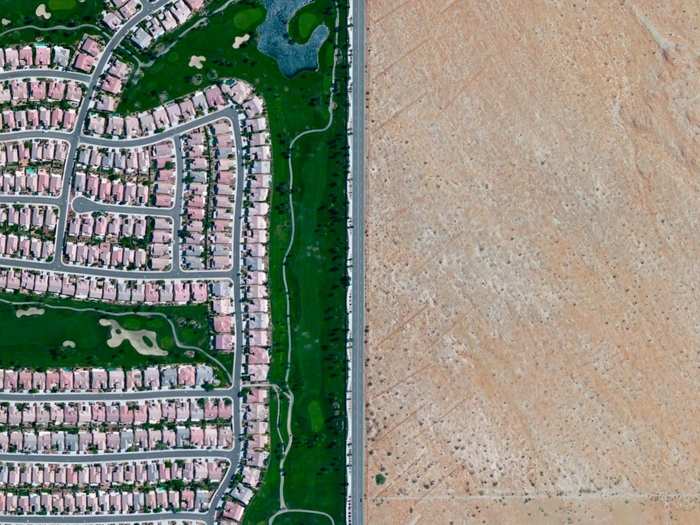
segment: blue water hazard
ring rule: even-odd
[[[303,44],[293,42],[288,33],[288,24],[298,10],[314,0],[262,0],[267,10],[265,21],[258,28],[258,48],[260,52],[276,60],[281,71],[285,76],[290,77],[302,70],[316,70],[319,66],[319,52],[321,47],[330,34],[330,30],[324,23],[315,28],[307,42]]]

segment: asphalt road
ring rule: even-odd
[[[364,458],[364,446],[365,442],[364,423],[365,406],[364,395],[364,200],[365,163],[366,153],[364,137],[365,115],[365,39],[364,0],[353,0],[352,5],[353,16],[352,99],[352,108],[353,134],[352,138],[353,194],[353,220],[352,243],[353,249],[352,274],[352,331],[353,335],[352,370],[352,485],[351,521],[352,525],[360,525],[364,523],[364,481],[365,477]]]
[[[16,79],[40,78],[73,80],[84,83],[89,83],[91,79],[91,75],[86,74],[73,71],[67,71],[51,69],[19,69],[21,70],[7,71],[0,71],[0,81]]]

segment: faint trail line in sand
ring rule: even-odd
[[[475,501],[490,501],[534,499],[563,500],[595,500],[628,499],[641,500],[700,499],[700,492],[694,493],[664,493],[660,492],[652,493],[603,492],[601,493],[509,493],[485,495],[456,495],[452,494],[423,496],[418,495],[412,496],[379,496],[371,498],[391,501],[444,500]]]

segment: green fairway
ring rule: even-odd
[[[264,20],[265,10],[261,6],[255,5],[243,5],[241,9],[232,17],[233,23],[237,31],[246,32],[252,30]]]
[[[307,42],[313,31],[324,19],[322,8],[323,3],[317,1],[309,4],[298,11],[289,23],[289,35],[293,41],[302,44]]]
[[[4,335],[0,340],[0,368],[32,367],[37,368],[94,366],[105,367],[139,367],[159,364],[208,362],[208,358],[200,353],[178,347],[170,324],[162,317],[137,315],[141,313],[162,313],[174,323],[180,343],[207,349],[209,345],[208,311],[206,305],[148,307],[140,306],[133,307],[56,298],[48,296],[28,296],[16,294],[2,293],[0,299],[14,303],[0,302],[0,333]],[[127,340],[112,349],[107,344],[111,329],[99,324],[99,319],[115,319],[125,330],[148,330],[157,333],[156,342],[160,348],[168,352],[167,356],[140,355]],[[37,308],[44,311],[41,315],[29,308]],[[85,309],[98,309],[108,313],[95,312]],[[39,302],[42,304],[21,304],[29,302]],[[65,307],[81,310],[73,312]]]
[[[67,10],[74,9],[77,5],[77,0],[49,0],[47,4],[49,9],[49,11],[54,10]]]
[[[279,516],[274,520],[273,525],[331,525],[331,522],[326,516],[306,513],[289,512],[291,513],[286,513]]]
[[[319,432],[323,429],[324,423],[323,415],[319,402],[314,400],[308,404],[308,412],[310,423],[311,430],[314,432]]]
[[[100,13],[104,8],[104,0],[86,0],[82,3],[75,0],[0,0],[0,18],[8,22],[0,26],[0,46],[4,47],[9,45],[36,42],[43,42],[49,44],[73,45],[77,43],[85,32],[102,34],[105,30],[100,27]],[[51,16],[47,19],[36,15],[36,8],[43,3]]]

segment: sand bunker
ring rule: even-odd
[[[41,17],[47,20],[51,18],[52,14],[47,10],[46,5],[42,3],[38,6],[37,7],[35,11],[36,16]]]
[[[207,59],[203,56],[199,56],[193,55],[191,57],[188,65],[197,69],[202,69],[203,65],[206,60]]]
[[[62,347],[64,348],[68,348],[72,349],[76,348],[76,344],[74,341],[70,340],[65,340],[64,342],[63,340]]]
[[[10,24],[11,22],[12,21],[6,18],[2,18],[1,22],[3,26],[6,26]]]
[[[25,316],[34,316],[43,315],[46,311],[42,308],[31,307],[24,309],[19,309],[15,311],[16,318],[21,318]]]
[[[235,37],[233,44],[233,49],[237,49],[243,44],[250,40],[250,34],[246,34],[244,35]]]
[[[107,345],[111,348],[117,347],[125,340],[129,342],[138,353],[142,355],[161,356],[165,356],[169,353],[161,349],[157,343],[157,335],[154,331],[146,330],[125,330],[116,320],[103,318],[98,321],[101,326],[106,326],[110,327],[110,337],[107,341]]]

